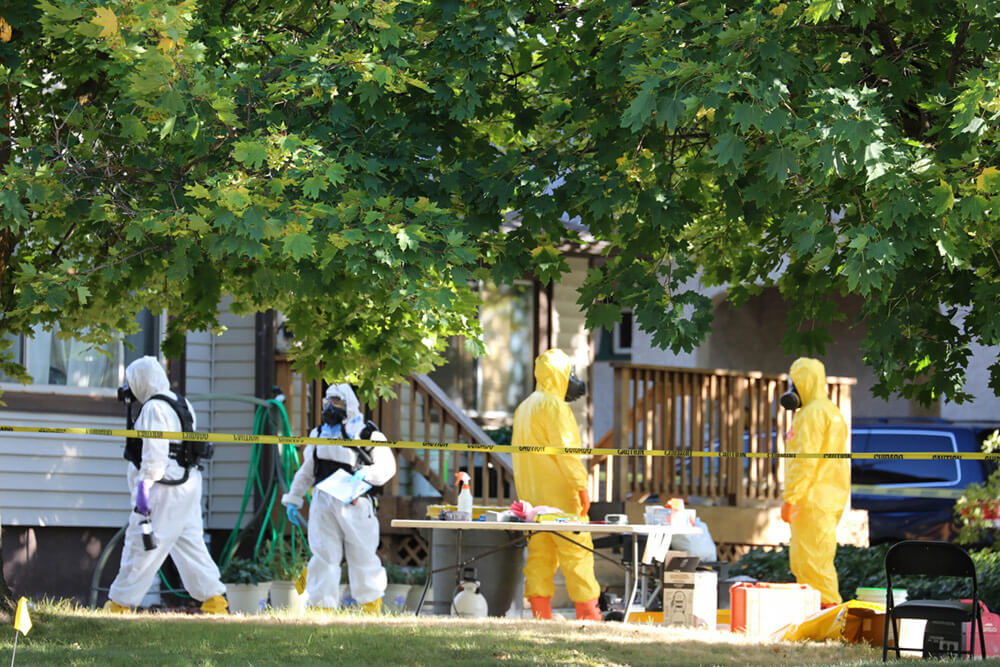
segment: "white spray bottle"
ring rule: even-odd
[[[473,499],[470,487],[470,478],[467,472],[459,472],[455,474],[456,482],[460,487],[457,504],[457,511],[461,513],[468,513],[468,519],[472,520],[472,515]]]

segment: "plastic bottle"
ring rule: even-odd
[[[470,521],[472,517],[472,513],[473,499],[469,484],[470,478],[467,472],[459,472],[455,474],[458,485],[460,483],[460,488],[457,505],[457,511],[467,513]]]

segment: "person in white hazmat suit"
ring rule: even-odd
[[[206,546],[202,514],[202,475],[197,465],[185,468],[171,454],[170,441],[160,438],[142,438],[141,459],[138,466],[128,463],[127,479],[135,512],[131,512],[125,535],[119,572],[111,585],[105,609],[115,613],[124,613],[140,603],[156,577],[157,572],[168,555],[172,558],[185,589],[195,599],[203,601],[201,608],[206,613],[227,613],[228,605],[219,571]],[[132,362],[125,370],[127,387],[142,405],[134,426],[136,430],[183,432],[181,417],[166,399],[154,398],[158,394],[177,402],[178,396],[169,389],[169,380],[163,367],[155,357],[145,356]],[[148,550],[144,547],[141,523],[148,517],[157,546]],[[191,431],[195,429],[194,410],[185,398],[184,402],[191,417]]]
[[[312,555],[307,567],[306,590],[310,607],[335,608],[340,605],[339,588],[342,558],[347,558],[349,591],[365,612],[379,614],[387,583],[386,572],[376,552],[380,537],[375,498],[379,488],[389,481],[396,472],[395,454],[388,446],[364,447],[308,444],[303,451],[303,461],[282,501],[291,522],[301,526],[299,511],[307,491],[339,469],[361,476],[373,489],[348,504],[321,490],[314,488],[308,520],[308,540]],[[324,398],[322,425],[310,431],[310,436],[355,440],[386,441],[386,437],[363,419],[357,397],[348,384],[337,384],[329,387]]]

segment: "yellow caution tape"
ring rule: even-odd
[[[787,459],[860,459],[893,460],[972,460],[1000,461],[1000,453],[971,452],[967,453],[944,452],[890,453],[854,452],[848,453],[725,452],[681,450],[661,450],[541,446],[529,445],[509,445],[420,441],[365,441],[367,446],[383,446],[392,448],[427,449],[450,451],[566,454],[596,456],[635,456],[658,457]],[[182,440],[203,441],[217,443],[248,443],[305,445],[309,444],[358,446],[359,440],[247,434],[212,433],[69,427],[33,427],[0,425],[0,432],[94,435],[112,437],[158,438],[178,441]]]

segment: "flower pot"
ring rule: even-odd
[[[269,590],[272,582],[265,582],[256,584],[245,584],[225,583],[230,612],[248,615],[259,614],[266,610]]]
[[[357,601],[353,597],[350,592],[349,585],[345,583],[346,584],[340,584],[339,590],[340,600],[340,607],[343,608],[355,606],[357,605]]]
[[[421,584],[416,584],[411,586],[405,604],[405,610],[408,611],[415,612],[425,585]],[[434,599],[433,587],[430,587],[425,598],[425,609],[422,609],[423,612],[430,608],[427,602]]]
[[[270,603],[273,608],[278,609],[283,609],[294,612],[301,612],[305,606],[305,594],[299,594],[295,587],[295,582],[291,581],[272,581],[270,587]]]
[[[389,583],[386,588],[383,599],[383,607],[387,612],[396,613],[401,613],[405,610],[407,599],[411,588],[410,584]]]

